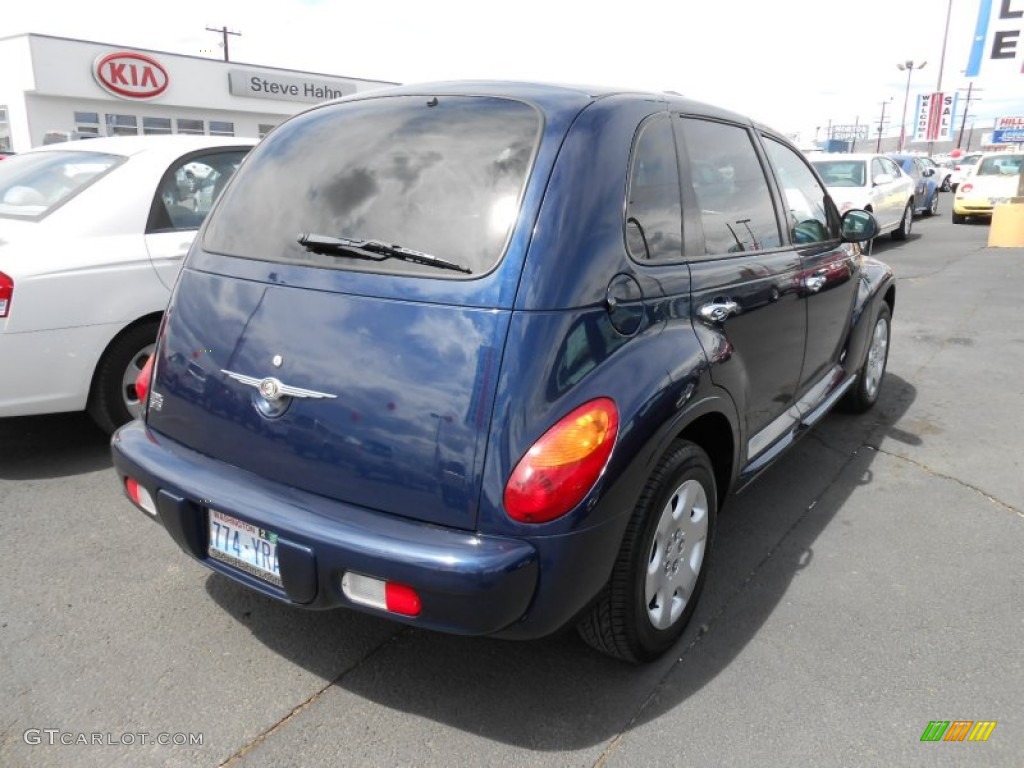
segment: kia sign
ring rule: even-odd
[[[154,58],[136,52],[117,52],[99,56],[94,63],[93,71],[96,81],[107,91],[121,98],[141,100],[151,99],[161,95],[168,88],[169,76],[164,67]]]

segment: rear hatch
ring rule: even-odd
[[[537,109],[521,102],[497,98],[399,96],[335,104],[310,111],[280,126],[245,161],[208,220],[176,287],[161,345],[148,418],[149,427],[197,451],[276,481],[338,500],[418,520],[471,529],[475,526],[483,462],[499,366],[521,263],[515,228],[544,124]]]

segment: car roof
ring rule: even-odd
[[[182,154],[190,151],[218,147],[253,147],[259,140],[255,138],[244,137],[185,135],[153,135],[149,136],[126,136],[83,139],[51,144],[33,148],[22,154],[50,151],[69,151],[96,152],[130,156],[144,152],[153,151],[165,152],[169,154]]]
[[[395,96],[412,95],[430,96],[437,95],[458,95],[515,98],[542,104],[545,110],[579,110],[591,103],[612,97],[664,103],[667,109],[695,115],[714,117],[756,127],[774,135],[781,135],[769,126],[756,122],[748,116],[689,98],[675,92],[655,92],[643,89],[575,84],[502,80],[465,80],[416,83],[361,92],[326,103],[330,104]],[[325,105],[321,104],[310,108],[315,109]]]

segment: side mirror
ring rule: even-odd
[[[880,173],[873,177],[873,184],[876,186],[890,183],[894,180],[893,176],[887,173]]]
[[[879,233],[879,227],[873,214],[865,210],[853,209],[845,212],[841,218],[841,237],[844,242],[862,242],[874,239]]]

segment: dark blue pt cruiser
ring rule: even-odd
[[[112,438],[113,461],[127,495],[200,563],[266,595],[306,608],[347,607],[450,633],[536,639],[573,623],[594,648],[624,659],[643,662],[666,652],[681,635],[707,576],[717,515],[728,492],[740,490],[836,404],[864,411],[876,402],[885,369],[895,294],[893,273],[858,247],[878,233],[873,217],[861,210],[840,215],[813,168],[783,136],[735,114],[671,95],[510,83],[444,83],[369,92],[316,106],[281,124],[254,149],[224,191],[181,271],[154,354],[136,385],[147,412]]]

